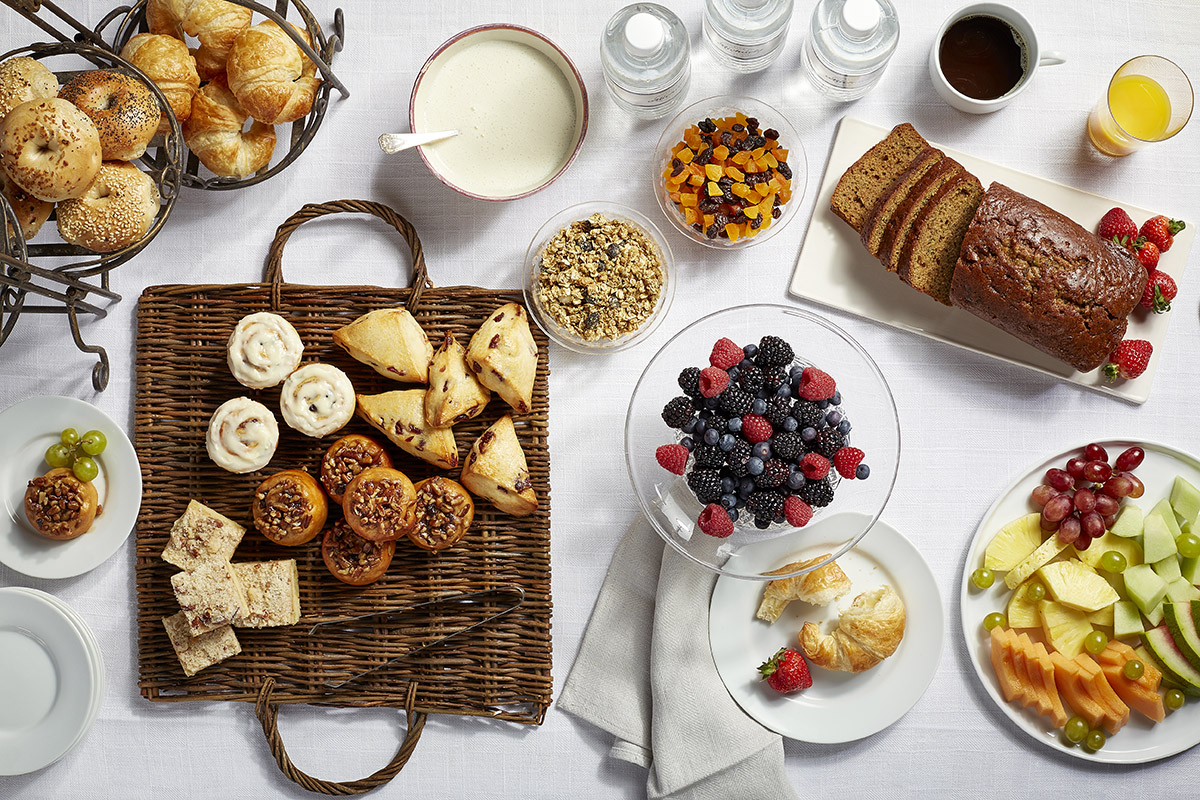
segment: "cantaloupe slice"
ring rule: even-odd
[[[1054,668],[1048,652],[1042,642],[1033,642],[1033,660],[1027,659],[1027,664],[1034,664],[1040,677],[1044,691],[1049,702],[1049,710],[1047,714],[1055,728],[1063,728],[1068,719],[1056,686],[1054,675]]]
[[[1117,695],[1131,708],[1155,722],[1162,722],[1165,718],[1165,709],[1162,697],[1158,692],[1150,689],[1140,682],[1147,677],[1145,673],[1139,681],[1131,681],[1123,675],[1123,667],[1112,664],[1103,664],[1102,670],[1108,682]]]
[[[1107,717],[1110,711],[1099,700],[1093,697],[1083,684],[1080,666],[1073,659],[1069,659],[1056,651],[1050,654],[1055,673],[1055,681],[1061,698],[1075,713],[1086,720],[1090,728],[1098,728]]]
[[[1027,646],[1031,644],[1028,635],[1023,633],[1010,640],[1010,646],[1016,677],[1022,684],[1023,690],[1020,699],[1022,706],[1034,708],[1040,715],[1044,706],[1048,706],[1048,702],[1042,695],[1039,683],[1034,680],[1028,668],[1026,656]]]
[[[1087,655],[1081,654],[1074,659],[1080,665],[1083,683],[1087,688],[1090,694],[1108,709],[1101,726],[1111,735],[1116,733],[1129,721],[1130,709],[1120,698],[1111,687],[1098,664]]]
[[[1020,696],[1024,691],[1023,687],[1016,674],[1012,659],[1012,653],[1010,641],[1012,631],[1002,627],[998,626],[991,630],[991,661],[1003,696],[1007,702],[1011,702]]]

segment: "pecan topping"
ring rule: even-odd
[[[276,483],[267,491],[258,491],[254,497],[258,507],[256,523],[260,529],[268,529],[281,535],[305,530],[312,523],[314,507],[305,497],[301,488],[294,480],[284,480]]]
[[[409,500],[404,487],[400,482],[391,480],[364,480],[359,483],[356,492],[346,499],[349,503],[349,511],[371,527],[403,531],[409,523],[406,512]]]
[[[465,533],[473,517],[473,505],[465,491],[450,480],[438,476],[423,482],[418,492],[415,511],[416,524],[410,536],[414,541],[427,549],[440,550],[455,544]]]
[[[390,464],[383,458],[384,454],[381,448],[373,447],[371,441],[357,437],[346,437],[327,452],[322,462],[321,473],[321,481],[328,493],[335,497],[341,497],[350,481],[362,471],[371,467]]]
[[[354,533],[344,521],[339,520],[334,526],[330,535],[332,541],[328,553],[328,562],[331,569],[338,575],[354,578],[363,571],[369,569],[382,560],[384,556],[384,552],[388,545],[363,538]]]
[[[56,476],[44,475],[33,479],[28,483],[27,500],[27,507],[32,513],[30,521],[37,529],[51,536],[59,536],[65,534],[81,514],[84,504],[82,485],[78,480],[64,476]]]

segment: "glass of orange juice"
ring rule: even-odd
[[[1152,142],[1163,141],[1178,133],[1189,120],[1193,107],[1193,91],[1189,80],[1180,68],[1168,59],[1151,55],[1132,58],[1118,69],[1110,82],[1106,96],[1099,101],[1089,116],[1087,130],[1090,141],[1101,152],[1114,157],[1125,156]]]

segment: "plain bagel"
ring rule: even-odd
[[[60,98],[48,98],[20,104],[5,117],[0,137],[0,164],[11,178],[30,195],[46,202],[57,202],[82,195],[95,177],[101,165],[101,149],[98,131],[90,118],[68,101]]]
[[[102,149],[102,159],[128,161],[142,156],[158,128],[161,112],[153,92],[140,80],[119,72],[104,70],[94,70],[76,76],[62,87],[58,97],[69,101],[90,117],[98,130]]]
[[[103,163],[96,177],[83,196],[60,203],[57,209],[57,221],[59,232],[64,240],[96,252],[110,252],[125,248],[141,239],[153,224],[160,207],[160,197],[157,187],[149,177],[135,166],[125,162],[113,161]]]

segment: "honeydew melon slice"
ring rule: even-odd
[[[1189,526],[1195,523],[1200,513],[1200,490],[1180,476],[1176,476],[1169,498],[1169,502],[1175,513]]]
[[[1144,632],[1144,628],[1139,610],[1134,602],[1121,600],[1113,604],[1113,620],[1114,636],[1118,639],[1139,636]]]
[[[1123,574],[1127,594],[1131,600],[1135,602],[1140,610],[1149,617],[1153,609],[1160,605],[1166,593],[1166,583],[1147,563],[1133,567],[1128,567]]]
[[[1087,614],[1087,618],[1090,623],[1097,626],[1112,627],[1114,624],[1114,608],[1115,602],[1098,610]]]
[[[1172,507],[1168,499],[1164,498],[1155,505],[1147,516],[1147,520],[1150,516],[1158,516],[1165,522],[1171,532],[1171,536],[1172,540],[1177,539],[1182,532]]]
[[[1200,557],[1182,558],[1180,565],[1182,577],[1194,585],[1200,584]]]
[[[1164,601],[1155,606],[1151,611],[1146,613],[1145,616],[1151,627],[1156,627],[1163,623],[1164,615],[1164,608],[1166,601],[1164,596]]]
[[[1154,562],[1152,567],[1156,573],[1165,581],[1169,584],[1174,581],[1181,578],[1182,576],[1179,560],[1176,556],[1168,556],[1167,558]]]
[[[1152,514],[1145,519],[1143,533],[1143,556],[1146,562],[1151,563],[1157,562],[1176,554],[1177,550],[1175,539],[1178,534],[1172,532],[1171,527],[1160,514]],[[1170,515],[1173,522],[1173,512],[1168,509],[1166,513]]]
[[[1121,510],[1110,532],[1119,537],[1130,538],[1142,535],[1144,517],[1140,507],[1133,504],[1126,504]]]

